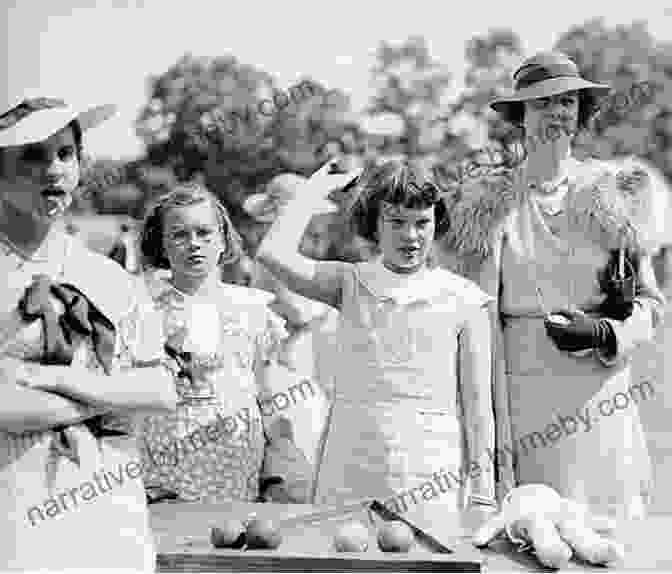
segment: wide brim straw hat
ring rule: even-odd
[[[0,102],[0,148],[26,145],[41,142],[58,132],[76,119],[83,131],[93,128],[113,116],[116,112],[116,106],[111,104],[83,107],[72,106],[65,103],[62,99],[56,98],[6,92]]]
[[[514,124],[521,124],[524,116],[524,102],[531,100],[548,97],[571,91],[585,91],[589,97],[591,106],[596,108],[600,99],[608,95],[610,91],[610,86],[589,81],[581,77],[576,63],[562,52],[542,52],[524,61],[513,75],[514,93],[510,96],[498,99],[490,103],[490,107],[499,113],[508,122]]]
[[[273,222],[277,216],[280,208],[294,197],[297,189],[306,182],[306,178],[294,173],[284,173],[274,177],[267,184],[264,192],[254,193],[247,197],[243,204],[244,211],[258,222],[267,223]]]

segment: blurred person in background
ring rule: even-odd
[[[657,286],[650,259],[660,239],[659,216],[666,204],[663,192],[642,163],[633,159],[608,161],[575,159],[572,148],[574,135],[587,128],[601,98],[607,95],[610,87],[581,79],[576,64],[561,52],[540,53],[522,63],[514,75],[515,93],[490,105],[510,123],[523,128],[526,156],[518,165],[493,167],[451,185],[446,196],[450,227],[438,251],[440,264],[474,278],[495,301],[491,304],[494,350],[498,469],[508,490],[518,484],[545,483],[564,496],[586,504],[599,513],[634,518],[643,516],[651,490],[650,460],[637,406],[605,413],[620,392],[628,397],[632,381],[629,358],[639,346],[652,340],[666,303]]]

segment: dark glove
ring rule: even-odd
[[[610,352],[615,352],[615,335],[611,326],[606,320],[591,317],[581,312],[574,312],[566,310],[560,310],[551,314],[560,315],[568,319],[570,323],[566,325],[560,325],[545,319],[546,332],[560,350],[571,352],[593,349],[606,349]]]

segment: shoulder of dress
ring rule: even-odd
[[[252,287],[248,287],[231,284],[223,284],[222,289],[226,296],[235,304],[239,304],[254,307],[265,308],[274,301],[276,295],[263,289]]]
[[[574,188],[570,201],[570,211],[574,217],[585,220],[586,225],[596,222],[607,248],[626,247],[634,251],[653,252],[665,241],[665,222],[669,206],[669,191],[663,177],[656,168],[639,158],[630,157],[607,161],[594,159],[580,162],[570,181]]]
[[[497,231],[508,217],[523,201],[522,187],[518,184],[521,174],[518,168],[503,167],[486,171],[474,177],[468,177],[443,189],[443,199],[447,209],[447,220],[441,241],[444,248],[454,251],[458,256],[474,256],[485,258],[490,254]]]
[[[471,306],[482,306],[492,300],[492,297],[483,291],[475,282],[470,279],[445,268],[434,268],[432,273],[439,288],[439,299],[442,297],[457,297],[462,305]]]

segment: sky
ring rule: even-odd
[[[651,33],[662,40],[671,40],[672,6],[669,0],[647,0],[615,2],[611,0],[574,0],[531,2],[432,2],[425,0],[406,2],[384,2],[376,0],[340,0],[331,4],[300,0],[272,2],[215,0],[116,0],[0,0],[0,6],[7,6],[0,18],[0,32],[7,42],[0,74],[7,80],[0,96],[0,108],[10,91],[38,91],[46,96],[63,98],[76,105],[114,103],[119,107],[116,117],[86,135],[86,148],[93,156],[131,159],[142,153],[142,144],[135,135],[134,122],[147,97],[147,80],[150,75],[163,73],[187,51],[197,56],[235,55],[241,62],[261,68],[277,77],[281,89],[287,89],[307,74],[330,88],[341,88],[350,94],[355,110],[364,106],[374,91],[368,82],[380,41],[399,42],[416,33],[426,38],[432,56],[453,72],[453,90],[460,90],[464,69],[465,41],[494,27],[510,27],[520,35],[527,56],[550,47],[570,27],[601,16],[608,25],[628,24],[635,20],[646,20]]]

